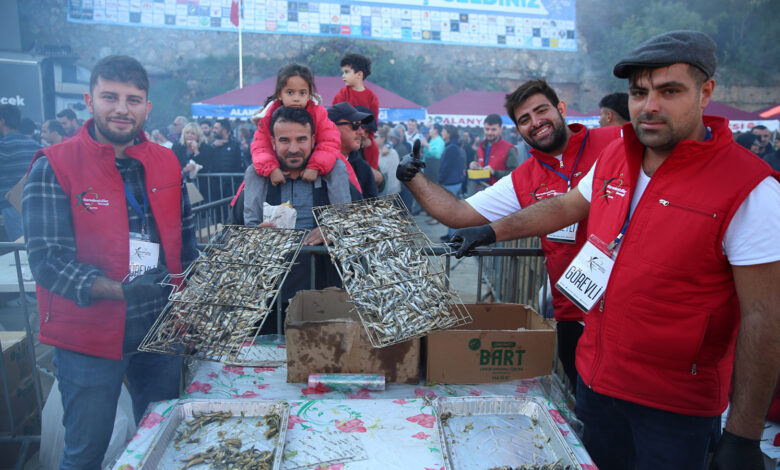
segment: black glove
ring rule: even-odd
[[[147,271],[143,274],[126,283],[121,284],[125,300],[129,304],[138,304],[147,300],[167,298],[171,292],[172,286],[160,284],[165,278],[169,274],[169,270],[165,267],[159,267]]]
[[[474,253],[473,249],[477,247],[491,244],[496,241],[496,235],[490,224],[480,226],[472,227],[456,230],[449,243],[453,248],[457,250],[456,258],[461,258],[464,256],[472,256]]]
[[[404,156],[400,161],[396,171],[396,176],[399,181],[406,182],[411,181],[420,170],[425,167],[425,163],[421,161],[419,157],[421,145],[419,140],[415,140],[413,149],[411,154]]]
[[[760,449],[760,441],[741,437],[724,430],[719,442],[715,450],[710,469],[713,470],[731,470],[735,469],[744,470],[763,470],[765,467],[763,454]]]

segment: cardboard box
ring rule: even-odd
[[[29,352],[29,346],[26,342],[26,333],[23,331],[0,331],[0,345],[2,346],[3,362],[6,369],[6,375],[10,388],[12,389],[25,379],[32,376],[33,364]],[[2,385],[0,382],[0,389]]]
[[[365,329],[348,301],[348,294],[341,289],[330,288],[318,291],[310,290],[300,292],[291,300],[287,311],[286,322],[287,382],[307,382],[309,373],[353,373],[384,374],[387,382],[403,382],[413,384],[419,383],[420,341],[416,339],[383,348],[374,348],[370,343]]]
[[[428,382],[472,384],[505,381],[551,374],[554,357],[556,335],[553,322],[542,317],[529,307],[521,304],[502,304],[489,303],[465,305],[474,322],[466,325],[448,330],[431,332],[426,339],[426,378]]]

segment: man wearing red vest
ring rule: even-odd
[[[507,97],[506,106],[508,113],[516,123],[518,132],[532,149],[533,156],[495,184],[465,200],[459,200],[443,187],[416,171],[420,163],[410,156],[401,160],[397,174],[399,180],[403,181],[430,215],[450,227],[469,227],[497,220],[544,199],[567,192],[569,188],[574,187],[593,165],[602,149],[619,136],[620,128],[588,129],[579,124],[565,125],[566,105],[544,79],[527,81]],[[582,312],[555,289],[552,290],[554,314],[557,321],[558,355],[572,386],[577,383],[574,359],[577,342],[582,332]],[[585,241],[586,222],[583,222],[542,238],[542,248],[545,254],[547,270],[553,283],[557,281],[566,266]]]
[[[612,143],[575,190],[517,213],[492,225],[458,231],[453,237],[462,242],[459,254],[490,241],[548,233],[589,216],[588,242],[562,276],[558,286],[588,311],[575,362],[579,373],[576,413],[585,425],[584,444],[600,469],[704,469],[713,447],[712,469],[764,469],[759,440],[780,369],[780,249],[775,236],[780,230],[780,173],[734,142],[726,119],[702,115],[713,94],[716,44],[707,35],[694,31],[671,31],[645,41],[614,67],[616,77],[629,79],[631,125],[623,126],[624,138]],[[730,411],[723,434],[715,445],[722,412],[726,409],[732,387]]]
[[[518,165],[518,155],[517,148],[507,141],[502,139],[503,123],[501,117],[497,114],[490,114],[486,118],[483,124],[485,139],[479,144],[476,159],[469,164],[469,169],[486,169],[490,170],[490,177],[487,182],[490,186],[496,183],[498,180],[512,172]]]
[[[23,213],[30,268],[37,284],[37,295],[40,314],[40,342],[55,346],[54,362],[62,400],[65,431],[62,469],[100,469],[111,435],[122,382],[126,377],[137,423],[149,402],[178,397],[181,362],[180,358],[137,352],[137,347],[167,302],[168,288],[158,283],[169,273],[179,274],[197,255],[192,214],[176,156],[168,149],[148,141],[142,129],[152,105],[147,99],[149,83],[145,68],[134,59],[126,56],[107,56],[94,66],[85,100],[92,117],[73,138],[37,152],[24,187]]]

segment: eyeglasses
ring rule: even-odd
[[[337,122],[336,125],[338,126],[345,125],[349,125],[351,126],[352,130],[357,130],[362,126],[362,122],[357,121],[355,122]]]

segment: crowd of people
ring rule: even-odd
[[[313,218],[312,207],[398,193],[412,212],[421,211],[451,228],[444,236],[461,257],[496,241],[539,235],[551,281],[560,360],[576,397],[576,414],[585,423],[583,442],[600,469],[704,469],[711,453],[713,470],[764,468],[758,444],[780,369],[780,247],[773,238],[780,229],[780,185],[770,133],[759,127],[735,141],[725,119],[702,115],[715,87],[715,44],[707,35],[692,31],[673,31],[648,39],[614,66],[614,76],[627,80],[629,92],[607,95],[601,102],[600,129],[565,123],[566,104],[544,79],[528,80],[506,96],[505,110],[521,140],[505,130],[499,113],[486,116],[480,135],[447,124],[377,123],[379,101],[363,81],[371,74],[370,58],[348,53],[340,61],[345,86],[329,105],[321,101],[308,66],[293,63],[279,69],[275,90],[256,117],[254,132],[225,120],[192,122],[178,116],[168,132],[143,130],[151,108],[148,77],[142,65],[128,55],[103,57],[93,68],[85,103],[92,118],[79,126],[71,110],[44,124],[45,147],[18,132],[21,119],[17,107],[0,106],[0,157],[8,169],[0,179],[0,191],[7,191],[25,175],[21,216],[0,205],[9,238],[24,233],[40,311],[40,341],[55,347],[54,361],[64,409],[65,451],[61,468],[98,468],[108,444],[121,385],[126,378],[137,421],[149,402],[177,396],[181,359],[137,351],[138,344],[166,303],[169,287],[159,284],[168,273],[181,273],[198,255],[187,183],[201,173],[244,173],[244,183],[231,202],[234,222],[252,226],[274,226],[264,218],[266,207],[287,204],[296,210],[295,228],[310,229],[305,245],[326,243]],[[340,282],[327,256],[297,263],[281,290],[284,303],[314,278],[319,289]],[[732,406],[723,431],[719,415]],[[274,314],[262,331],[276,331]]]

